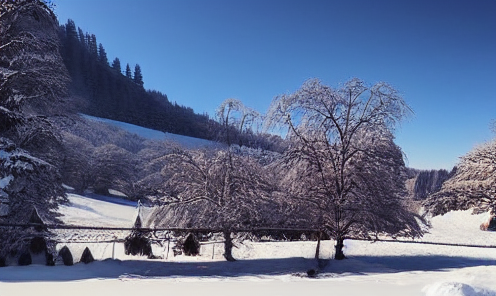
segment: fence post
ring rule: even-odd
[[[113,242],[112,257],[112,259],[115,260],[115,239]]]

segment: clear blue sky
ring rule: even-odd
[[[337,86],[355,76],[371,83],[386,81],[398,89],[416,113],[397,130],[397,142],[408,156],[408,166],[423,169],[451,168],[464,153],[493,136],[489,128],[491,120],[496,118],[496,1],[421,0],[411,1],[383,0],[321,0],[75,0],[55,0],[59,23],[65,23],[70,17],[83,31],[95,34],[98,42],[104,45],[110,60],[118,56],[122,64],[140,64],[144,76],[145,88],[158,90],[167,94],[170,100],[192,108],[198,113],[214,114],[215,109],[225,98],[238,98],[252,108],[264,113],[275,95],[296,91],[306,79],[317,77],[330,86]]]

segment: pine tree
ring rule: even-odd
[[[94,34],[91,34],[87,40],[88,44],[89,51],[92,56],[97,57],[98,55],[98,49],[96,37]]]
[[[143,83],[143,78],[140,66],[137,64],[136,63],[134,73],[134,77],[133,81],[137,84],[141,86],[143,86],[144,82]]]
[[[126,69],[125,74],[127,78],[132,79],[131,69],[128,63],[126,66]]]
[[[108,65],[108,60],[106,52],[102,44],[100,43],[99,42],[98,52],[98,56],[99,62],[101,62],[103,64]]]
[[[116,57],[112,63],[112,68],[115,70],[119,73],[121,73],[121,64],[119,58]]]

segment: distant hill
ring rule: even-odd
[[[410,168],[408,168],[408,178],[406,182],[406,186],[410,197],[416,200],[424,200],[430,195],[440,190],[444,182],[454,175],[456,167],[449,172],[443,169],[437,170],[421,170]]]
[[[59,35],[61,45],[60,52],[71,79],[69,89],[70,95],[77,99],[77,111],[94,116],[116,120],[171,133],[211,140],[215,138],[215,131],[218,124],[206,114],[197,114],[190,108],[169,101],[166,95],[157,91],[151,91],[143,89],[143,77],[139,65],[134,66],[134,76],[128,63],[123,74],[118,57],[110,66],[103,44],[97,44],[95,35],[83,32],[82,28],[77,28],[73,20],[68,20],[66,24],[60,26]]]

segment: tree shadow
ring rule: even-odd
[[[496,266],[496,259],[488,258],[475,258],[455,256],[431,255],[416,255],[412,256],[354,256],[342,261],[334,261],[327,265],[324,271],[326,273],[344,274],[387,273],[409,272],[422,271],[441,271],[451,269],[482,266]]]
[[[80,263],[73,266],[29,266],[25,267],[17,266],[0,268],[0,282],[62,281],[71,281],[100,278],[109,279],[156,278],[170,277],[229,278],[248,276],[262,277],[266,276],[285,275],[305,276],[310,269],[318,269],[317,260],[295,257],[290,258],[239,260],[235,262],[215,261],[180,262],[141,260],[107,260],[84,264]],[[374,273],[390,273],[424,271],[441,271],[449,269],[482,266],[496,266],[496,259],[479,259],[463,257],[439,256],[355,256],[348,259],[339,261],[328,260],[317,277],[340,276]]]

